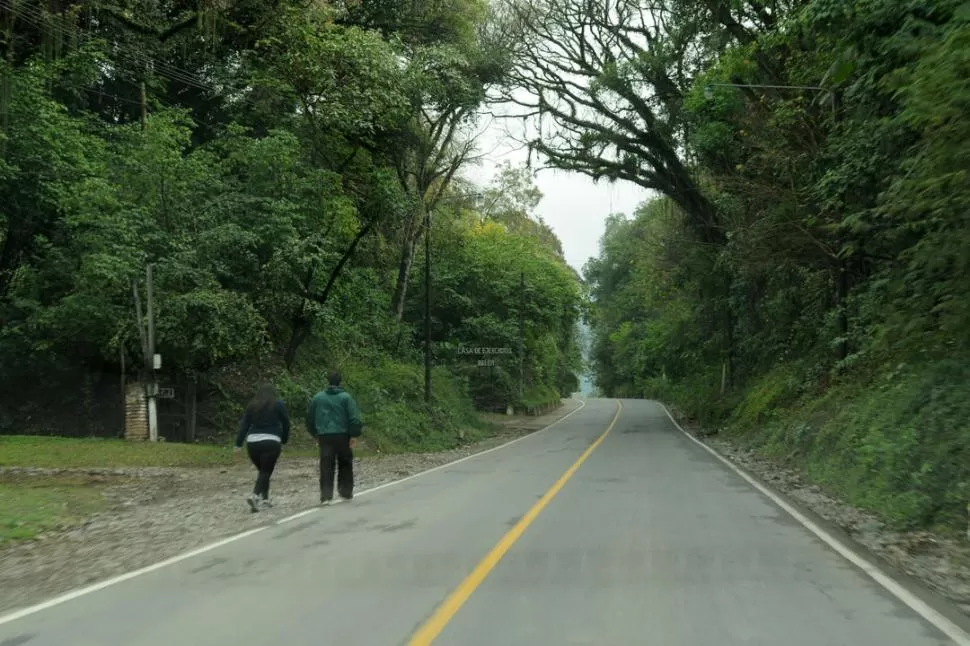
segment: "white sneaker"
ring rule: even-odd
[[[263,499],[262,502],[262,506],[266,508],[271,508],[274,506],[273,502],[269,499]]]
[[[259,498],[256,494],[252,494],[246,499],[253,513],[257,513],[259,510]]]

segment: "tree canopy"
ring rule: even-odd
[[[259,379],[273,378],[298,407],[327,367],[346,367],[389,428],[423,408],[420,399],[395,409],[396,376],[410,372],[420,357],[423,281],[412,281],[426,212],[436,223],[432,275],[436,400],[416,428],[438,433],[488,379],[448,353],[449,344],[511,343],[520,315],[513,285],[525,274],[531,299],[524,313],[526,389],[569,392],[577,364],[573,328],[578,316],[578,277],[566,270],[559,242],[534,216],[535,200],[469,218],[476,198],[457,178],[475,158],[474,127],[489,87],[505,78],[508,57],[489,29],[493,18],[481,0],[330,3],[228,1],[151,3],[102,1],[0,2],[2,136],[0,158],[0,431],[118,434],[122,426],[120,380],[145,377],[134,295],[145,310],[146,267],[152,265],[156,350],[163,356],[162,380],[178,386],[200,383],[201,425],[217,435],[228,415]],[[509,381],[488,395],[503,405],[521,399]],[[445,299],[454,289],[479,296],[469,303]],[[492,284],[491,269],[507,270],[509,284]],[[528,179],[519,178],[519,189],[534,195]],[[504,330],[498,337],[482,320]]]
[[[598,386],[608,395],[664,397],[713,427],[742,428],[771,449],[808,462],[820,479],[907,523],[951,522],[960,512],[950,492],[965,486],[970,474],[951,457],[966,452],[966,422],[954,413],[967,395],[958,377],[968,357],[966,227],[967,79],[966,41],[970,32],[970,13],[960,0],[741,2],[669,0],[644,4],[509,2],[514,22],[555,55],[531,47],[514,74],[534,91],[533,110],[557,122],[556,135],[535,144],[551,165],[636,182],[659,193],[635,213],[609,222],[599,253],[585,268],[593,302],[594,364]]]

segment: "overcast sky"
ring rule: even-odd
[[[534,182],[544,195],[536,211],[554,231],[561,241],[567,262],[580,272],[588,259],[598,255],[598,246],[609,213],[624,213],[630,216],[636,207],[651,194],[633,183],[619,182],[611,185],[604,180],[596,184],[586,175],[544,169],[536,174]],[[528,153],[505,134],[507,126],[503,120],[493,120],[484,129],[478,144],[479,152],[487,156],[476,165],[468,167],[464,174],[467,179],[481,186],[487,185],[495,173],[496,166],[506,160],[515,165],[525,164]]]

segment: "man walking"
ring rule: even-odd
[[[306,421],[307,431],[318,441],[320,453],[320,483],[321,503],[326,505],[331,503],[333,495],[335,468],[337,473],[337,487],[339,495],[346,501],[353,498],[353,448],[355,444],[354,438],[359,437],[363,426],[358,406],[352,396],[341,388],[342,378],[339,372],[334,371],[328,377],[329,387],[315,395],[310,402]]]

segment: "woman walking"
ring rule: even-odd
[[[235,443],[235,451],[239,452],[245,439],[249,456],[258,471],[253,493],[246,499],[253,513],[258,512],[261,504],[265,507],[273,506],[269,498],[270,480],[281,452],[282,447],[289,439],[290,423],[286,409],[273,386],[267,383],[259,387],[256,394],[246,408]]]

